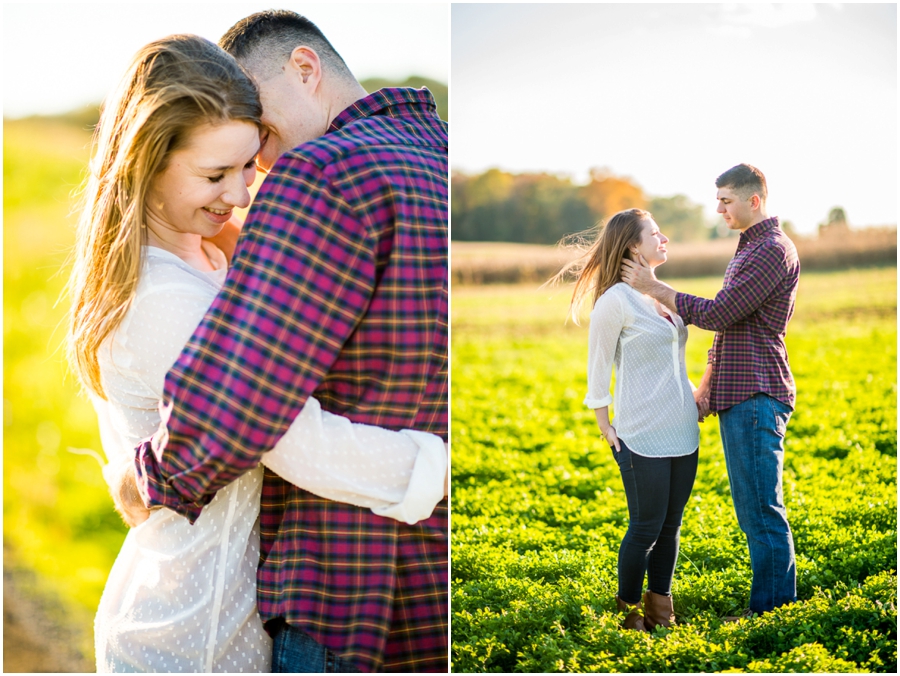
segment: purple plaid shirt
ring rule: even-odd
[[[448,156],[446,124],[439,119],[428,90],[383,89],[356,102],[336,118],[325,135],[281,156],[261,187],[243,229],[225,285],[167,377],[164,396],[174,404],[164,453],[154,453],[148,442],[138,449],[137,465],[141,483],[152,505],[164,505],[194,520],[216,491],[259,463],[260,455],[274,446],[312,394],[325,409],[359,422],[395,429],[412,428],[447,436],[447,320]],[[442,501],[429,519],[413,526],[376,516],[369,510],[320,498],[287,483],[266,469],[261,505],[261,562],[258,573],[258,606],[264,622],[281,616],[362,670],[447,671],[447,504]]]
[[[793,408],[795,403],[795,388],[784,340],[788,323],[793,313],[800,270],[799,260],[793,243],[780,228],[778,218],[773,217],[756,224],[741,233],[737,250],[726,271],[722,290],[711,300],[680,293],[676,295],[677,312],[685,322],[716,333],[708,358],[712,371],[710,408],[714,411],[721,411],[744,401],[757,393],[765,393]]]

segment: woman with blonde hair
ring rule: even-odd
[[[132,527],[112,569],[94,622],[97,671],[188,672],[269,671],[272,647],[256,610],[256,570],[259,559],[258,513],[263,467],[257,467],[214,495],[195,524],[167,509],[146,512],[137,494],[133,447],[165,425],[166,411],[161,405],[165,377],[226,279],[227,256],[211,242],[232,218],[234,208],[248,207],[260,147],[261,107],[255,87],[230,56],[206,39],[176,34],[141,48],[102,112],[78,233],[70,288],[73,300],[68,337],[71,364],[96,407],[107,464],[103,470],[117,506]],[[445,493],[446,447],[438,436],[412,431],[393,432],[329,414],[312,398],[262,464],[286,479],[320,496],[372,509],[376,514],[412,523],[427,517]]]
[[[626,612],[625,628],[650,631],[657,625],[668,627],[675,621],[671,585],[678,554],[681,519],[696,476],[699,440],[698,418],[703,402],[695,402],[694,388],[687,377],[685,362],[686,328],[680,317],[623,282],[619,273],[624,259],[645,261],[652,268],[666,262],[668,241],[647,211],[632,209],[613,215],[584,255],[560,273],[577,275],[570,311],[575,318],[584,301],[591,300],[588,376],[588,393],[583,403],[594,410],[598,425],[619,466],[628,505],[629,525],[619,550],[617,608]],[[609,393],[613,368],[617,375],[613,394]],[[608,409],[615,400],[615,416],[611,422]],[[641,598],[645,574],[649,589]]]

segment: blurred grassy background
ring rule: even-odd
[[[66,283],[66,263],[74,238],[73,195],[81,182],[88,160],[90,132],[65,120],[4,121],[4,569],[33,571],[30,597],[59,598],[73,622],[86,627],[78,640],[82,653],[91,654],[91,619],[108,572],[126,531],[114,512],[98,464],[92,457],[69,452],[68,448],[100,450],[95,413],[87,400],[78,395],[78,387],[67,371],[63,346],[66,303],[59,300]]]

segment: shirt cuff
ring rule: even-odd
[[[372,512],[377,515],[394,519],[411,525],[430,517],[435,507],[444,498],[444,486],[447,469],[447,451],[442,439],[432,434],[411,430],[401,430],[402,433],[412,438],[419,447],[407,490],[401,502],[378,508],[372,508]]]
[[[137,486],[146,506],[151,509],[161,507],[166,507],[187,518],[193,524],[201,514],[203,507],[213,499],[214,495],[203,495],[199,501],[186,501],[182,494],[170,483],[161,479],[162,474],[150,440],[145,440],[136,450],[135,467],[137,482]]]
[[[589,396],[586,397],[583,402],[585,406],[591,409],[596,409],[605,407],[610,405],[613,401],[612,395],[606,395],[608,396],[598,399],[592,398]]]

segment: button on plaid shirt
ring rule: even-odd
[[[194,520],[215,492],[258,463],[262,453],[272,448],[312,394],[325,409],[359,422],[395,429],[412,428],[447,436],[448,186],[447,126],[438,116],[428,90],[383,89],[356,102],[336,118],[325,135],[282,156],[261,187],[243,229],[225,285],[167,377],[165,399],[173,404],[164,454],[146,443],[136,452],[140,481],[152,505],[164,505]],[[369,510],[320,498],[289,484],[267,470],[261,500],[261,562],[258,574],[258,606],[264,622],[281,616],[361,670],[447,671],[447,502],[441,502],[430,518],[413,526],[373,515]]]
[[[799,260],[794,244],[780,228],[778,218],[773,217],[752,226],[741,234],[736,252],[726,271],[722,290],[711,300],[680,293],[676,295],[677,312],[685,322],[716,333],[708,358],[712,371],[710,408],[714,411],[721,411],[747,400],[756,393],[765,393],[793,408],[795,403],[795,386],[784,341],[788,323],[793,313],[800,270]]]

